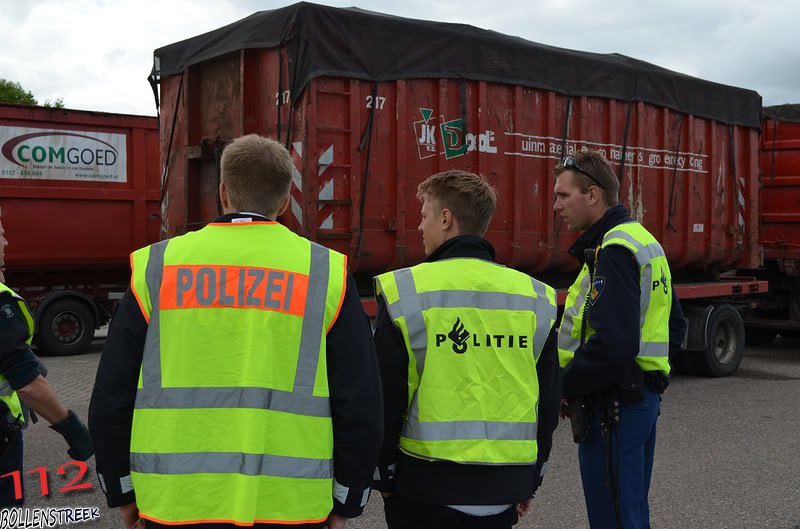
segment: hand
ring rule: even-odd
[[[337,514],[331,513],[328,519],[325,527],[328,529],[344,529],[346,524],[347,518]]]
[[[569,401],[566,399],[561,399],[560,412],[560,417],[563,419],[567,418],[571,418],[572,414],[569,405]]]
[[[134,502],[130,504],[119,507],[120,516],[122,520],[124,529],[145,529],[144,521],[140,518],[137,504]]]
[[[68,455],[74,459],[84,461],[88,460],[94,453],[91,437],[87,428],[72,410],[69,410],[66,418],[59,422],[49,427],[61,434],[69,444]]]
[[[529,513],[533,499],[529,499],[524,502],[520,502],[516,503],[516,511],[519,517],[523,517]]]

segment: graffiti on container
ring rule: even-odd
[[[597,150],[610,161],[619,163],[623,158],[623,151],[626,164],[630,167],[650,169],[660,169],[701,173],[708,173],[708,155],[702,153],[680,152],[649,148],[632,145],[627,146],[576,139],[568,140],[564,142],[563,138],[543,136],[512,132],[505,132],[506,136],[511,138],[512,143],[509,151],[504,152],[505,155],[558,160],[562,157],[589,150]]]
[[[495,145],[496,135],[494,131],[488,130],[476,134],[466,131],[463,118],[459,118],[445,121],[443,116],[433,117],[433,110],[429,108],[419,108],[423,119],[413,123],[414,130],[420,159],[424,159],[443,154],[448,160],[464,155],[469,152],[475,151],[492,154],[497,153],[497,146]],[[437,129],[439,133],[438,137],[442,146],[440,151],[437,141]]]

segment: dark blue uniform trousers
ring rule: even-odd
[[[660,395],[645,386],[643,400],[632,404],[623,404],[620,408],[620,424],[602,436],[599,413],[595,413],[591,423],[591,432],[589,440],[579,445],[579,462],[589,522],[591,529],[650,529],[648,498],[655,448],[657,419],[660,413]],[[609,438],[611,443],[611,479],[617,482],[621,526],[618,525],[610,483],[607,444]]]

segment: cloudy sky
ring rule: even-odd
[[[722,83],[753,89],[762,95],[765,105],[800,102],[800,39],[797,22],[800,18],[800,0],[775,0],[760,2],[749,0],[608,0],[601,2],[586,0],[504,0],[492,2],[468,0],[373,0],[369,2],[325,0],[318,3],[340,6],[354,6],[398,15],[440,21],[466,23],[550,45],[599,53],[616,52],[642,59],[670,69]],[[220,27],[258,11],[289,5],[292,1],[260,0],[195,0],[0,0],[0,34],[4,43],[0,61],[0,78],[18,81],[40,101],[62,97],[68,108],[155,115],[154,98],[146,79],[151,67],[153,49]]]

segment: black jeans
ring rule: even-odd
[[[415,501],[405,497],[394,494],[388,498],[383,499],[388,529],[509,529],[518,522],[518,516],[514,505],[499,514],[487,516],[472,516],[443,505],[428,504]]]

